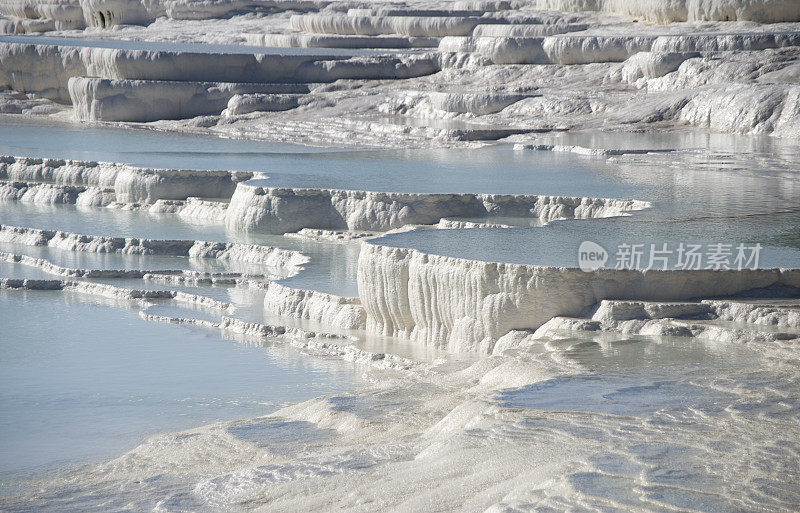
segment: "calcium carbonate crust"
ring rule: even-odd
[[[505,216],[528,218],[542,223],[558,219],[613,217],[649,207],[649,203],[640,200],[523,195],[391,193],[329,189],[275,188],[252,185],[246,182],[255,174],[243,172],[176,170],[141,168],[120,164],[4,156],[0,160],[0,200],[15,200],[38,204],[68,204],[125,209],[145,209],[153,214],[175,214],[198,223],[224,224],[231,230],[276,234],[317,232],[316,237],[342,239],[418,225],[436,225],[444,219],[463,217]],[[336,232],[353,234],[347,237],[339,236]],[[453,220],[440,226],[453,227]],[[216,200],[196,198],[201,194]]]
[[[96,253],[111,253],[135,255],[152,255],[179,256],[193,258],[210,258],[227,261],[260,264],[271,268],[283,276],[291,276],[302,270],[302,265],[308,262],[308,258],[299,252],[267,246],[224,242],[211,242],[191,240],[167,240],[125,237],[113,237],[94,235],[85,235],[62,231],[0,225],[0,242],[34,246],[44,246],[69,251],[80,251]]]
[[[341,79],[398,79],[430,75],[440,70],[438,54],[388,55],[345,57],[328,54],[247,54],[225,53],[214,54],[184,51],[127,50],[95,47],[0,42],[0,85],[22,92],[32,92],[63,103],[75,101],[84,102],[81,112],[88,115],[106,110],[118,116],[127,109],[152,103],[154,94],[166,101],[173,112],[176,108],[163,93],[176,87],[180,95],[187,96],[195,103],[191,108],[208,107],[226,94],[225,90],[235,92],[268,88],[257,84],[284,83],[331,82]],[[115,106],[110,89],[118,88],[132,98],[119,97],[122,106]],[[212,82],[220,82],[222,91],[214,91]],[[92,101],[104,102],[102,108],[91,105]],[[70,78],[90,77],[75,81],[69,86]],[[213,58],[215,65],[209,66],[209,58]],[[183,86],[173,82],[187,82]]]
[[[366,321],[366,314],[358,298],[348,298],[311,290],[294,289],[271,281],[266,288],[264,300],[264,307],[266,311],[281,316],[314,321],[323,325],[331,327],[351,330],[364,329]]]
[[[148,24],[163,16],[172,20],[202,20],[229,17],[243,12],[268,9],[275,13],[285,10],[300,11],[317,10],[331,3],[325,0],[125,0],[4,0],[0,5],[0,14],[23,20],[43,20],[53,24],[55,28],[63,30],[76,29],[83,29],[87,27],[104,29],[122,25],[139,24]]]
[[[491,352],[496,341],[511,330],[534,330],[556,316],[576,316],[602,299],[627,299],[657,301],[672,301],[713,296],[727,296],[749,290],[778,285],[800,288],[800,269],[663,271],[603,270],[587,272],[577,269],[485,262],[428,254],[412,249],[387,247],[366,241],[362,245],[358,271],[359,296],[367,315],[367,331],[408,338],[427,345],[458,351]]]
[[[0,278],[0,289],[25,290],[50,290],[80,293],[114,300],[131,301],[138,301],[144,306],[155,300],[172,300],[181,303],[224,311],[232,310],[231,304],[200,295],[187,293],[182,291],[166,290],[146,290],[130,289],[106,284],[72,280],[47,280]]]
[[[237,272],[214,272],[179,269],[144,270],[132,269],[92,269],[64,267],[45,259],[32,257],[27,255],[2,251],[0,255],[0,261],[36,268],[47,274],[71,278],[138,279],[172,285],[207,286],[218,285],[229,286],[240,286],[249,288],[262,289],[266,287],[263,280],[283,278],[285,275],[274,275],[261,273],[257,275]]]
[[[525,3],[531,8],[540,9],[575,11],[603,11],[621,14],[658,23],[667,23],[689,21],[754,21],[764,23],[772,23],[782,21],[800,21],[800,13],[797,8],[797,4],[791,0],[613,0],[533,0]]]
[[[241,183],[236,188],[226,213],[226,224],[229,229],[279,234],[299,231],[305,228],[383,232],[409,225],[435,225],[445,217],[476,217],[494,215],[534,218],[545,222],[557,219],[610,217],[624,215],[629,211],[649,208],[649,203],[637,200],[521,195],[477,194],[427,194],[393,193],[328,189],[270,188]]]
[[[235,171],[205,171],[144,168],[117,163],[5,156],[0,156],[0,179],[6,182],[0,193],[8,198],[39,203],[48,203],[47,195],[60,195],[59,203],[98,204],[93,200],[89,201],[88,197],[99,198],[100,206],[105,206],[112,202],[152,204],[159,200],[184,200],[191,196],[198,196],[214,198],[228,198],[232,195],[237,183],[251,178],[254,173]],[[84,195],[89,195],[85,201],[79,199]]]
[[[528,2],[455,2],[452,10],[411,9],[350,9],[346,16],[339,14],[320,14],[292,17],[292,28],[301,32],[343,34],[416,34],[429,35],[470,32],[474,27],[471,16],[475,18],[489,11],[506,10],[524,6],[530,9],[566,11],[604,11],[662,23],[689,21],[755,21],[765,23],[800,20],[795,3],[791,0],[671,0],[667,2],[654,0],[536,0]],[[331,2],[321,1],[288,1],[256,2],[252,0],[73,0],[51,1],[23,0],[4,0],[0,5],[0,13],[21,20],[44,20],[59,29],[105,28],[125,24],[147,24],[163,16],[176,20],[198,20],[228,17],[240,12],[268,8],[275,12],[288,10],[299,11],[320,10]]]
[[[185,0],[2,0],[0,10],[11,18],[0,20],[0,31],[19,33],[40,29],[62,37],[70,26],[92,26],[98,38],[211,43],[231,42],[283,47],[366,49],[364,53],[333,51],[302,52],[278,50],[249,54],[138,50],[87,47],[78,37],[58,44],[0,43],[0,87],[31,98],[0,96],[0,111],[40,116],[72,113],[76,121],[159,123],[159,128],[316,143],[384,146],[448,144],[452,146],[507,137],[527,131],[597,128],[698,128],[703,130],[800,138],[796,93],[800,11],[795,0],[554,0],[467,2],[437,7],[418,2],[388,6],[321,1]],[[456,129],[374,120],[375,110],[393,116],[468,122]],[[402,80],[406,98],[398,98],[397,80]],[[150,24],[145,28],[131,28],[128,23]],[[403,49],[397,52],[375,52],[381,48]],[[782,52],[784,63],[772,58]],[[190,21],[211,18],[208,24]]]

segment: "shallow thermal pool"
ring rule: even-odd
[[[555,155],[543,152],[535,156],[514,150],[508,145],[470,150],[360,150],[316,147],[278,143],[158,132],[150,130],[47,124],[4,120],[0,125],[0,154],[19,156],[65,158],[81,160],[123,162],[136,165],[168,168],[241,170],[262,172],[270,178],[252,182],[266,186],[351,189],[389,192],[541,194],[616,197],[631,197],[637,189],[597,172],[598,163],[576,155]]]
[[[638,268],[649,267],[651,252],[654,258],[652,269],[664,269],[664,257],[668,269],[679,267],[678,250],[681,244],[701,246],[702,266],[710,265],[706,257],[709,247],[718,244],[726,245],[730,253],[729,264],[734,263],[740,243],[745,248],[748,261],[753,247],[760,243],[757,263],[760,268],[795,268],[800,266],[800,244],[796,227],[800,219],[800,212],[749,217],[743,215],[741,220],[712,218],[678,222],[659,219],[646,212],[639,217],[558,221],[536,228],[500,228],[445,230],[392,234],[373,240],[377,244],[405,248],[412,248],[428,253],[478,260],[533,265],[579,267],[579,249],[582,241],[592,241],[603,247],[609,256],[604,267],[613,269],[618,263],[626,269],[630,261],[622,244],[642,246],[636,250],[640,255]],[[666,253],[659,253],[665,245]]]
[[[424,252],[481,260],[556,266],[578,266],[578,249],[584,240],[600,244],[610,255],[606,267],[614,267],[616,254],[621,244],[643,245],[642,267],[648,266],[651,244],[671,252],[669,268],[677,264],[677,249],[681,243],[701,245],[705,251],[709,245],[724,244],[732,247],[761,245],[758,266],[763,267],[800,267],[800,245],[797,228],[800,218],[800,177],[791,163],[795,150],[791,147],[768,158],[759,153],[737,155],[724,141],[708,150],[685,150],[671,154],[625,156],[612,158],[578,157],[597,164],[598,173],[627,187],[635,187],[634,198],[648,201],[652,207],[623,217],[602,219],[557,221],[543,227],[511,229],[447,230],[391,234],[377,240],[378,244],[419,249]],[[593,142],[587,135],[582,139],[574,136],[566,142]],[[534,151],[529,153],[531,160],[549,151]],[[600,142],[608,143],[608,137],[599,137]],[[575,155],[566,155],[565,160],[575,159]]]
[[[215,421],[264,415],[282,406],[324,394],[356,389],[359,381],[351,364],[342,361],[306,357],[286,345],[252,346],[221,337],[217,330],[146,322],[138,317],[138,307],[84,295],[41,291],[0,293],[0,369],[0,462],[0,489],[4,494],[13,491],[20,478],[115,456],[141,443],[146,436],[166,431],[190,428]]]
[[[282,282],[296,288],[313,289],[344,296],[357,296],[357,289],[355,281],[359,246],[357,242],[347,244],[327,243],[316,243],[306,240],[275,235],[238,233],[226,230],[224,225],[194,224],[174,215],[154,215],[144,212],[76,207],[72,205],[39,205],[8,201],[0,206],[0,224],[66,231],[91,235],[161,239],[199,240],[259,244],[299,251],[308,256],[310,260],[298,275],[287,278]],[[67,267],[109,269],[190,269],[202,271],[264,273],[262,266],[247,263],[146,255],[127,255],[64,251],[46,247],[30,247],[17,244],[0,243],[0,251],[25,254],[46,259]]]

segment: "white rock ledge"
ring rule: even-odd
[[[121,121],[144,122],[165,119],[184,119],[201,115],[218,114],[226,108],[232,98],[242,95],[260,95],[279,96],[275,93],[308,93],[308,87],[301,84],[268,84],[246,83],[194,82],[132,80],[118,80],[78,77],[71,77],[67,84],[76,119],[80,121]]]
[[[385,36],[332,35],[326,34],[254,34],[244,34],[247,43],[251,45],[271,47],[308,48],[346,48],[355,49],[359,48],[374,49],[380,48],[393,49],[416,48],[434,48],[438,46],[439,38],[427,37]]]
[[[147,209],[150,214],[175,214],[195,224],[224,224],[225,220],[225,214],[228,204],[222,201],[212,201],[189,197],[185,201],[177,200],[159,200]]]
[[[55,275],[74,278],[108,278],[141,279],[148,275],[148,273],[156,273],[167,276],[171,274],[175,274],[182,271],[155,271],[133,270],[107,269],[87,269],[69,268],[57,265],[45,259],[34,258],[27,255],[17,254],[6,252],[0,252],[0,261],[11,263],[19,264],[40,269],[44,272]]]
[[[456,53],[474,53],[487,58],[496,64],[546,64],[569,65],[597,63],[622,62],[640,52],[688,53],[693,52],[751,51],[796,46],[800,45],[800,32],[795,31],[769,33],[654,35],[577,35],[565,34],[541,37],[442,37],[438,51]]]
[[[560,23],[540,24],[516,24],[504,25],[500,24],[480,25],[476,26],[472,33],[472,37],[540,37],[571,32],[582,31],[587,29],[590,25],[575,23],[576,24]]]
[[[294,289],[271,281],[267,286],[264,301],[265,310],[280,316],[309,320],[328,326],[345,329],[364,329],[366,322],[366,314],[358,298],[348,298],[311,290]]]
[[[754,304],[741,301],[730,301],[709,300],[702,302],[708,305],[720,319],[734,322],[770,326],[800,328],[800,300],[796,301],[791,309],[784,304],[758,303]]]
[[[397,35],[417,37],[463,36],[471,33],[481,20],[475,17],[407,16],[352,16],[321,14],[314,15],[293,15],[290,19],[290,28],[296,31],[313,34],[360,35],[364,36]]]
[[[363,350],[351,344],[352,339],[338,335],[321,332],[308,331],[297,328],[250,323],[234,318],[223,316],[221,322],[215,325],[228,335],[233,334],[243,337],[243,341],[248,341],[253,338],[258,339],[281,337],[286,337],[291,345],[297,349],[322,356],[339,358],[357,363],[385,369],[408,370],[417,366],[417,362],[395,355],[384,353],[377,353]],[[166,322],[181,322],[173,318],[166,318]]]
[[[33,93],[63,103],[71,102],[68,81],[74,77],[90,77],[118,81],[129,80],[187,82],[256,83],[288,83],[331,82],[341,79],[396,79],[429,75],[440,71],[439,54],[362,56],[349,58],[323,54],[237,54],[115,49],[79,46],[80,41],[76,40],[76,46],[0,42],[0,86],[22,92]]]
[[[23,182],[19,185],[6,185],[3,189],[7,199],[25,199],[25,194],[31,194],[30,201],[38,203],[74,203],[88,191],[96,195],[98,191],[109,192],[110,196],[105,198],[103,206],[112,202],[153,204],[159,200],[185,200],[190,197],[230,198],[239,182],[252,178],[253,173],[234,171],[179,170],[136,167],[118,163],[5,156],[0,156],[0,180],[12,182]],[[48,188],[53,192],[46,194],[47,187],[26,190],[37,184],[75,187],[61,189],[54,187]],[[58,202],[55,197],[62,197]]]
[[[222,116],[233,116],[251,113],[252,112],[272,112],[290,110],[297,107],[299,98],[298,95],[278,94],[236,94],[231,97],[222,113]]]
[[[274,188],[239,183],[226,212],[226,226],[231,229],[276,234],[299,231],[305,228],[330,230],[387,231],[409,225],[435,225],[443,218],[460,217],[502,216],[535,218],[545,222],[557,219],[609,217],[623,215],[629,211],[649,208],[649,203],[638,200],[522,195],[476,194],[432,194],[392,193],[328,189]]]
[[[48,30],[57,30],[83,29],[88,27],[104,29],[122,25],[149,24],[160,18],[168,18],[172,20],[201,20],[230,17],[244,12],[269,10],[274,13],[288,10],[297,11],[319,10],[330,4],[329,0],[3,0],[0,4],[0,13],[13,17],[20,21],[38,21],[49,24]]]
[[[302,65],[309,64],[313,68],[315,61],[329,62],[342,57],[317,55],[231,54],[217,54],[169,51],[126,50],[77,46],[81,42],[76,39],[76,46],[65,46],[41,44],[0,43],[0,85],[22,92],[32,92],[65,103],[70,103],[67,81],[73,77],[94,77],[117,80],[130,80],[261,83],[280,82],[306,82],[295,78]]]
[[[232,309],[230,303],[223,302],[204,296],[171,290],[147,290],[131,289],[105,284],[71,280],[45,280],[0,278],[0,289],[35,290],[51,290],[68,291],[102,297],[115,300],[136,300],[140,301],[157,300],[173,300],[177,302],[225,311]]]
[[[555,316],[578,316],[586,308],[604,299],[628,299],[662,301],[673,301],[712,296],[725,296],[778,284],[800,288],[800,269],[774,269],[731,271],[700,270],[696,271],[664,271],[600,270],[588,273],[577,269],[485,262],[422,253],[418,250],[387,247],[366,241],[362,245],[358,268],[359,297],[367,315],[367,331],[401,337],[454,351],[491,352],[495,342],[511,330],[537,328]]]
[[[526,3],[526,8],[571,11],[603,11],[631,16],[659,23],[706,21],[754,21],[764,23],[773,23],[783,21],[800,21],[800,10],[794,0],[678,0],[663,1],[643,0],[533,0]]]
[[[687,337],[702,339],[712,342],[757,343],[766,343],[768,350],[786,348],[795,353],[800,337],[800,298],[776,300],[774,305],[757,299],[740,299],[728,301],[706,300],[699,302],[662,302],[603,300],[593,311],[591,318],[555,317],[551,319],[534,332],[511,331],[497,342],[494,349],[495,354],[511,348],[536,343],[548,338],[560,338],[567,332],[611,332],[629,335]]]
[[[276,271],[278,275],[286,277],[296,275],[309,260],[301,252],[266,246],[224,242],[211,242],[191,240],[168,240],[85,235],[62,231],[0,225],[0,242],[34,246],[45,246],[70,251],[81,251],[99,253],[114,253],[121,254],[177,256],[195,258],[207,258],[264,265]]]

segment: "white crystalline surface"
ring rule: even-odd
[[[343,145],[457,145],[464,141],[489,140],[508,135],[508,130],[605,128],[670,129],[698,128],[718,132],[798,137],[797,78],[800,13],[794,0],[634,1],[548,1],[451,6],[399,5],[384,9],[356,9],[334,2],[276,2],[272,5],[243,2],[47,2],[13,0],[0,3],[6,33],[67,37],[6,37],[0,40],[0,85],[18,94],[0,96],[2,111],[68,117],[61,105],[70,106],[73,117],[81,120],[155,122],[167,130],[199,129],[222,134]],[[262,82],[311,83],[297,100],[246,96],[281,93],[258,86]],[[94,27],[99,13],[113,20],[113,30],[94,28],[66,30],[67,11],[83,13],[79,21]],[[56,101],[55,105],[35,107],[19,93]],[[413,123],[419,119],[464,122],[459,126]],[[258,57],[243,53],[242,44],[259,45],[250,51],[269,52]],[[400,125],[380,118],[388,116],[410,120]],[[225,52],[209,65],[208,52]],[[49,28],[23,26],[35,23],[55,24]],[[196,118],[188,127],[179,119]],[[358,134],[352,141],[341,132]],[[194,13],[191,20],[178,13]],[[80,47],[90,39],[92,48]]]
[[[0,486],[0,511],[466,511],[790,512],[800,510],[800,372],[797,365],[800,343],[800,178],[800,6],[796,0],[509,0],[350,2],[336,0],[0,0]],[[612,254],[623,244],[758,245],[762,251],[758,268],[670,268],[581,270],[577,248],[589,240]]]

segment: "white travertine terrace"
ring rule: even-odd
[[[146,290],[130,289],[106,284],[72,280],[44,280],[0,278],[0,289],[45,290],[57,290],[74,292],[118,300],[136,300],[141,301],[170,299],[178,302],[226,311],[230,309],[231,305],[211,298],[174,290]]]
[[[185,200],[159,200],[148,208],[148,212],[155,214],[176,214],[186,219],[190,219],[194,222],[212,224],[224,224],[225,220],[225,216],[228,204],[223,201],[215,201],[205,200],[193,197],[189,197]]]
[[[428,48],[438,46],[439,38],[431,37],[411,37],[390,35],[376,36],[340,35],[334,34],[268,34],[248,33],[243,35],[247,43],[251,45],[274,47],[329,48]]]
[[[683,302],[664,303],[641,301],[601,301],[591,313],[591,320],[610,326],[620,322],[636,320],[645,321],[663,319],[679,319],[696,320],[715,319],[743,324],[753,324],[766,326],[800,328],[800,312],[796,304],[788,305],[775,300],[763,299],[761,300],[704,300],[697,302]]]
[[[86,96],[91,93],[99,94],[98,100],[104,99],[103,87],[122,87],[121,91],[137,92],[141,95],[150,96],[149,102],[164,100],[166,93],[176,87],[202,94],[201,87],[191,82],[247,83],[252,85],[226,85],[222,87],[258,92],[259,86],[251,84],[279,82],[299,83],[314,82],[330,82],[340,79],[390,79],[407,78],[432,74],[440,69],[436,55],[366,56],[347,59],[325,54],[307,55],[220,53],[216,54],[172,51],[125,50],[110,48],[11,43],[0,42],[0,85],[19,91],[35,93],[62,102],[71,102],[71,93],[79,101],[88,102],[96,98]],[[76,77],[107,80],[78,81],[68,88],[69,80]],[[158,84],[162,81],[191,83],[184,86],[177,84]],[[143,101],[140,95],[139,106],[152,104]],[[90,105],[83,108],[83,112],[92,110]],[[215,65],[209,66],[209,59],[213,59]],[[155,98],[151,97],[157,92],[161,93]],[[133,108],[137,105],[132,97]]]
[[[544,37],[444,37],[439,46],[441,52],[470,52],[486,57],[496,64],[540,64],[573,65],[595,63],[622,62],[641,52],[721,52],[761,50],[796,46],[800,45],[800,31],[774,33],[706,34],[676,35],[644,35],[640,36],[620,35],[559,35]]]
[[[696,52],[640,52],[627,59],[624,64],[621,70],[621,79],[627,83],[634,84],[640,79],[650,79],[662,77],[679,69],[683,62],[689,59],[700,57],[700,53]]]
[[[68,82],[68,88],[76,119],[84,121],[156,121],[162,119],[184,119],[206,114],[218,114],[229,105],[230,100],[243,96],[261,98],[266,93],[269,98],[276,97],[275,93],[285,93],[308,92],[307,86],[288,84],[233,83],[173,81],[118,80],[78,77],[71,77]],[[271,103],[285,106],[281,111],[298,105],[295,97],[294,103],[285,101],[281,103],[275,101]],[[255,110],[269,110],[269,105],[263,102]]]
[[[283,13],[280,26],[235,31],[241,42],[266,46],[407,49],[392,53],[333,53],[207,54],[189,51],[124,50],[50,44],[0,43],[0,86],[70,104],[74,119],[86,121],[162,122],[162,127],[181,128],[164,122],[208,115],[207,127],[232,136],[243,126],[249,134],[321,126],[320,131],[337,132],[341,118],[369,135],[384,134],[403,142],[434,129],[375,123],[374,113],[428,120],[476,122],[476,126],[441,130],[443,142],[482,140],[526,131],[607,123],[639,129],[650,123],[676,128],[687,126],[722,132],[771,135],[790,139],[800,137],[799,8],[790,0],[533,0],[526,2],[458,2],[444,6],[333,4],[326,2],[274,2],[260,7]],[[511,329],[535,329],[555,316],[576,315],[602,299],[675,300],[735,293],[776,284],[797,286],[795,271],[648,273],[560,269],[462,260],[379,246],[365,242],[359,262],[360,300],[271,284],[267,290],[266,310],[334,326],[402,336],[448,349],[487,351]],[[459,218],[520,217],[541,221],[623,215],[650,206],[642,201],[523,195],[393,193],[329,189],[277,188],[246,183],[251,174],[133,169],[129,166],[70,162],[45,164],[6,157],[0,163],[0,197],[42,204],[63,203],[145,209],[154,214],[175,214],[198,223],[223,224],[232,231],[304,235],[315,240],[351,240],[346,234],[384,232],[419,225],[451,228],[504,226]],[[87,0],[76,4],[42,4],[28,13],[25,2],[4,2],[0,10],[21,19],[56,20],[66,28],[78,5],[90,27],[149,22],[159,15],[172,19],[220,18],[256,8],[247,1],[155,2]],[[550,144],[522,140],[518,148],[610,157],[666,151]],[[631,18],[663,24],[631,23]],[[404,80],[400,94],[394,80]],[[413,50],[434,45],[435,51]],[[320,110],[329,117],[317,121]]]
[[[79,37],[57,42],[0,41],[0,90],[0,110],[42,116],[68,109],[77,121],[160,122],[171,130],[188,130],[177,120],[205,116],[188,126],[230,136],[245,130],[254,136],[300,139],[310,142],[342,143],[339,123],[346,123],[364,145],[432,144],[432,137],[448,145],[491,140],[528,130],[577,129],[601,125],[615,128],[690,127],[725,132],[795,138],[799,132],[794,106],[800,31],[795,0],[552,0],[469,2],[432,6],[417,2],[387,6],[344,2],[221,0],[92,0],[51,2],[1,0],[0,32],[68,35],[67,27],[95,26],[98,39],[148,39],[165,42],[240,43],[273,47],[268,54],[222,53],[168,49],[162,51],[83,47]],[[392,116],[468,122],[457,130],[395,125],[373,119],[376,113]],[[313,84],[297,100],[300,108],[293,110],[294,100],[245,95],[296,94],[278,84]],[[320,48],[317,54],[279,47]],[[501,99],[523,95],[523,101],[506,104]],[[38,103],[49,99],[68,107]],[[406,98],[398,98],[398,89],[409,92]],[[145,24],[146,28],[132,29],[130,23]],[[736,116],[744,108],[750,115]]]
[[[0,5],[0,13],[14,18],[22,22],[38,22],[40,25],[35,25],[31,28],[43,30],[68,29],[81,27],[84,23],[84,10],[78,2],[60,0],[44,1],[43,2],[26,0],[4,0]]]
[[[264,306],[266,311],[289,318],[294,318],[314,321],[326,326],[344,329],[364,329],[366,322],[366,314],[358,298],[348,298],[311,290],[294,289],[275,282],[270,282],[265,290]]]
[[[240,184],[234,193],[226,214],[226,224],[230,229],[268,233],[296,232],[304,228],[316,228],[333,230],[386,231],[409,225],[432,225],[447,217],[466,217],[499,215],[534,218],[547,222],[555,219],[605,217],[624,215],[627,211],[648,208],[648,202],[631,200],[521,195],[469,194],[421,194],[319,189],[300,189],[274,188]]]
[[[289,343],[293,346],[304,351],[326,357],[336,357],[384,369],[408,370],[418,366],[417,362],[396,355],[366,351],[353,345],[344,345],[336,341],[340,336],[289,327],[268,325],[257,323],[246,322],[232,317],[223,316],[221,322],[214,325],[226,333],[233,333],[257,339],[287,335],[292,337]],[[180,321],[183,319],[165,319],[166,322]]]
[[[486,11],[482,9],[418,9],[398,6],[396,7],[375,7],[347,8],[346,15],[353,17],[382,17],[389,16],[412,17],[480,17],[484,15]]]
[[[617,13],[661,23],[689,21],[755,21],[765,23],[784,21],[800,21],[800,13],[795,2],[791,0],[672,0],[668,1],[650,0],[534,0],[526,4],[536,9],[587,11],[603,11]]]
[[[800,328],[800,311],[795,304],[794,307],[776,302],[765,301],[753,304],[742,301],[704,300],[703,303],[707,305],[720,320],[769,326]]]
[[[297,273],[309,259],[296,251],[261,245],[224,242],[210,242],[194,240],[165,240],[125,237],[114,237],[95,235],[87,235],[55,230],[45,230],[34,228],[0,225],[0,242],[33,246],[44,246],[64,250],[97,253],[112,253],[134,255],[152,255],[179,256],[193,258],[212,258],[218,260],[259,264],[281,271],[284,276],[291,276]]]
[[[800,138],[800,85],[772,84],[755,86],[733,85],[717,90],[704,91],[690,100],[680,113],[680,119],[693,126],[724,132],[741,132],[753,134],[768,134],[789,138]]]
[[[413,339],[421,343],[456,351],[492,352],[495,342],[512,330],[534,330],[556,316],[578,316],[587,308],[604,299],[630,299],[654,301],[676,301],[700,297],[733,295],[748,290],[778,285],[800,288],[800,269],[666,271],[600,270],[588,273],[578,269],[485,262],[422,253],[416,250],[381,246],[366,241],[362,246],[358,273],[359,295],[367,316],[367,329],[372,332]]]
[[[0,160],[0,198],[40,204],[72,204],[147,208],[151,213],[174,214],[210,223],[224,222],[228,228],[239,231],[276,234],[293,233],[306,229],[383,232],[411,225],[435,225],[443,219],[454,217],[507,216],[528,218],[546,222],[558,219],[613,217],[649,207],[649,203],[641,200],[524,195],[476,194],[429,194],[320,189],[263,187],[246,183],[254,174],[249,172],[152,169],[112,163],[2,156]],[[229,202],[204,200],[200,196]]]
[[[558,23],[544,24],[540,23],[538,24],[512,24],[508,25],[498,24],[489,24],[476,26],[471,35],[476,38],[481,37],[540,37],[571,32],[583,31],[588,28],[588,24],[572,23]]]
[[[80,186],[63,186],[48,184],[29,184],[21,182],[0,182],[0,200],[7,201],[19,201],[40,204],[77,204],[75,203],[104,206],[110,202],[110,198],[103,197],[102,191],[96,188],[88,188]]]
[[[19,91],[32,92],[63,102],[70,102],[68,80],[74,77],[91,77],[122,81],[141,80],[151,81],[242,82],[248,83],[269,82],[280,80],[305,82],[305,80],[294,80],[303,64],[313,65],[319,57],[274,55],[214,54],[215,66],[208,66],[209,54],[185,52],[126,50],[106,48],[6,43],[0,41],[0,84]],[[123,86],[132,87],[131,82],[118,82]]]
[[[608,332],[659,337],[690,337],[717,343],[746,343],[761,342],[777,347],[792,347],[800,338],[800,311],[797,300],[777,301],[750,299],[734,300],[708,300],[688,302],[670,302],[605,300],[584,312],[588,317],[553,317],[534,332],[513,331],[499,340],[495,346],[495,352],[536,342],[548,337],[565,333],[596,332]]]
[[[290,27],[296,31],[315,34],[362,35],[370,36],[387,35],[399,35],[411,37],[428,37],[461,36],[470,34],[480,21],[477,17],[425,17],[403,16],[353,16],[331,15],[295,15],[290,18]]]
[[[278,94],[235,94],[229,100],[226,107],[222,112],[221,116],[232,116],[251,113],[252,112],[269,112],[289,110],[298,107],[298,96],[294,95]]]
[[[364,232],[345,230],[332,230],[304,228],[296,232],[283,234],[291,238],[321,242],[340,242],[345,243],[357,239],[376,236],[374,232]]]
[[[140,279],[147,282],[154,282],[172,286],[177,285],[204,286],[239,286],[251,289],[265,289],[269,283],[262,280],[267,279],[278,279],[286,277],[285,273],[273,274],[267,274],[261,273],[256,275],[237,272],[214,272],[190,270],[166,269],[155,270],[129,269],[94,269],[67,267],[56,264],[44,258],[36,258],[23,254],[0,251],[0,262],[12,263],[38,269],[44,273],[68,278],[91,279]]]
[[[427,96],[433,108],[446,112],[467,114],[467,113],[479,116],[499,112],[511,105],[524,98],[524,95],[492,93],[456,93],[432,92]]]
[[[250,179],[254,174],[249,172],[179,170],[144,168],[117,163],[5,156],[0,156],[0,181],[29,183],[35,188],[29,193],[20,190],[25,184],[17,186],[7,182],[4,188],[5,194],[9,196],[15,191],[19,199],[36,203],[54,203],[44,198],[36,199],[42,189],[54,191],[49,194],[67,194],[79,197],[83,194],[107,193],[103,206],[112,202],[153,204],[158,200],[184,200],[189,197],[230,198],[239,182]],[[24,194],[33,194],[37,195],[26,199]],[[66,203],[75,203],[74,197],[71,201],[56,201]],[[58,186],[70,186],[66,190]]]
[[[329,2],[309,0],[279,0],[269,1],[245,0],[51,0],[43,2],[34,0],[4,0],[0,5],[0,13],[25,21],[43,19],[53,24],[55,29],[81,29],[87,27],[108,28],[125,24],[146,24],[165,16],[175,20],[199,20],[229,16],[252,9],[270,9],[274,11],[319,9]]]
[[[49,274],[60,276],[75,278],[142,278],[149,272],[140,270],[98,269],[87,269],[69,268],[57,265],[45,259],[38,258],[6,252],[0,252],[0,261],[12,263],[18,263],[26,266],[38,268]],[[165,273],[170,272],[178,272],[176,271],[165,271]]]

